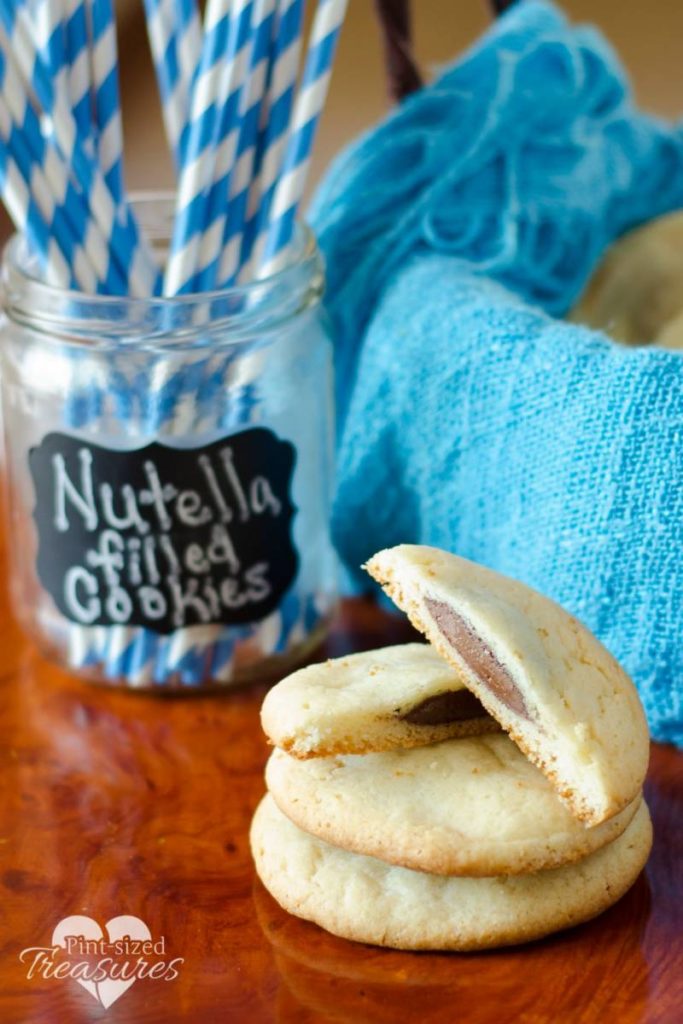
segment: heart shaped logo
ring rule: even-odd
[[[72,915],[60,921],[53,931],[52,946],[58,946],[66,950],[69,949],[69,939],[81,939],[86,943],[90,941],[99,942],[103,940],[111,944],[124,939],[143,941],[151,941],[152,937],[150,930],[142,920],[132,915],[121,915],[106,922],[103,930],[97,922],[88,916]],[[136,977],[125,979],[111,977],[96,981],[76,978],[77,982],[106,1009],[110,1006],[136,982]]]

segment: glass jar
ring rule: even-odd
[[[324,280],[321,258],[310,232],[299,230],[287,267],[266,280],[219,291],[171,298],[134,299],[78,294],[42,284],[22,239],[16,236],[5,249],[3,270],[2,389],[13,603],[21,623],[49,656],[90,680],[163,690],[221,686],[284,670],[320,640],[336,599],[335,560],[328,531],[333,459],[332,354],[321,302]],[[167,248],[173,208],[170,199],[145,199],[138,204],[140,218],[159,253]]]

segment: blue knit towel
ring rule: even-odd
[[[683,354],[656,349],[627,349],[599,334],[561,321],[609,243],[627,228],[683,205],[683,139],[677,130],[635,109],[621,69],[607,44],[592,29],[570,26],[550,4],[529,0],[514,7],[463,59],[340,157],[315,200],[311,218],[328,263],[328,307],[336,329],[340,444],[333,530],[338,548],[351,573],[378,548],[402,542],[428,543],[451,550],[524,581],[562,603],[592,628],[637,680],[655,738],[683,743]]]

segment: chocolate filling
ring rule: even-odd
[[[464,689],[456,691],[449,691],[427,698],[404,714],[400,715],[401,720],[416,725],[432,726],[470,720],[490,717],[476,696],[468,690]]]
[[[522,694],[507,670],[497,659],[491,650],[468,623],[449,606],[445,602],[425,597],[425,603],[440,632],[461,658],[493,696],[512,711],[521,717],[530,719],[530,715]]]

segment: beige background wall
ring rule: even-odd
[[[683,0],[565,0],[564,8],[573,19],[594,21],[611,39],[633,77],[639,99],[649,109],[670,116],[683,116]],[[348,139],[381,116],[385,106],[383,66],[372,0],[351,0],[328,102],[320,130],[311,178],[315,179],[336,150]],[[141,0],[118,0],[117,5],[126,23],[122,41],[122,53],[129,184],[133,188],[171,185],[172,173],[161,126],[153,76],[146,49],[143,23],[136,13],[142,8]],[[413,0],[417,52],[425,69],[433,68],[453,57],[482,31],[490,20],[485,0]]]

